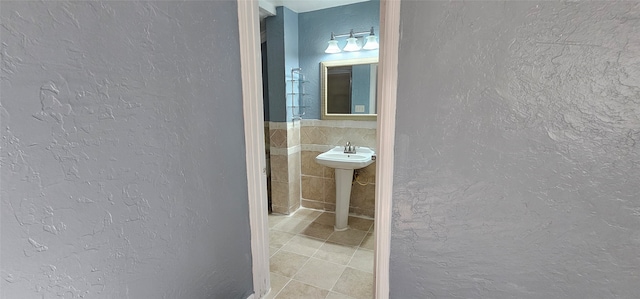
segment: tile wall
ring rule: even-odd
[[[300,208],[301,188],[300,177],[301,173],[300,132],[300,122],[270,122],[268,127],[269,129],[269,147],[271,178],[271,190],[272,208],[274,212],[284,214],[289,214]]]
[[[301,186],[302,192],[301,205],[304,207],[329,211],[335,211],[335,186],[334,169],[320,165],[315,162],[315,156],[335,146],[344,146],[348,140],[352,145],[369,147],[375,149],[376,137],[376,121],[314,120],[302,120],[300,128],[301,166]],[[374,218],[375,202],[375,172],[376,162],[369,166],[359,170],[359,183],[353,183],[352,188],[350,206],[350,213]]]
[[[369,147],[375,149],[376,135],[376,121],[312,120],[303,120],[294,122],[268,122],[265,126],[265,131],[269,133],[265,138],[269,144],[268,151],[270,159],[270,171],[272,208],[275,213],[290,214],[301,206],[309,208],[330,211],[335,211],[335,186],[334,169],[320,165],[315,162],[315,156],[335,146],[344,146],[348,140],[352,145]],[[352,185],[350,208],[350,213],[374,218],[375,202],[375,163],[367,167],[359,170],[358,181]]]

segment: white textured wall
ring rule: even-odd
[[[1,180],[1,298],[246,298],[252,291],[249,235],[236,5],[234,1],[140,2],[2,1],[0,30],[2,43],[1,86]]]
[[[403,1],[400,53],[391,258],[391,298],[640,298],[640,2],[507,2],[451,2]]]

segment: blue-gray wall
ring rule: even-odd
[[[332,31],[336,34],[348,33],[351,28],[357,31],[367,31],[373,26],[377,37],[379,33],[380,1],[375,0],[299,14],[299,55],[300,65],[310,80],[306,87],[309,94],[306,99],[308,106],[304,119],[320,119],[320,62],[325,61],[372,57],[378,57],[378,50],[364,50],[356,52],[343,52],[335,54],[328,54],[324,53]],[[339,44],[341,48],[346,44],[346,38],[339,38]]]
[[[371,65],[366,64],[364,65],[354,65],[352,68],[352,80],[351,93],[352,105],[351,110],[353,114],[368,114],[370,101],[369,100],[370,96],[371,78]],[[364,106],[365,112],[355,112],[355,105],[360,105]]]
[[[281,122],[291,121],[292,115],[291,104],[292,98],[286,93],[291,93],[291,85],[286,83],[287,78],[291,76],[291,69],[299,67],[298,54],[298,14],[287,8],[281,6],[276,9],[277,14],[266,19],[267,48],[268,70],[268,94],[270,121]]]
[[[236,1],[138,2],[1,1],[0,6],[2,51],[1,94],[1,253],[1,298],[245,298],[252,293],[252,282],[237,20]]]
[[[640,298],[640,97],[640,4],[636,2],[454,2],[402,1],[400,42],[391,258],[391,298]]]

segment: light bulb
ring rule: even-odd
[[[325,53],[333,54],[334,53],[340,53],[341,51],[341,50],[338,45],[338,42],[335,40],[330,40],[328,43],[328,45],[325,51]]]
[[[344,46],[344,51],[350,51],[348,52],[359,51],[360,49],[360,48],[357,43],[357,39],[355,37],[351,37],[347,39],[347,43],[345,47]]]
[[[377,49],[379,48],[379,44],[377,40],[377,37],[373,35],[370,35],[366,37],[366,42],[364,46],[363,45],[363,49],[368,50],[372,50]]]

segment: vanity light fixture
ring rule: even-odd
[[[334,54],[332,53],[339,53],[342,51],[338,45],[336,38],[347,37],[347,43],[343,50],[349,52],[358,51],[362,49],[367,50],[374,50],[379,48],[378,40],[374,33],[374,29],[372,26],[370,30],[371,31],[355,32],[352,28],[348,34],[339,34],[337,35],[332,32],[331,34],[331,38],[328,42],[328,45],[324,53]],[[358,43],[358,37],[362,37],[367,36],[364,39],[365,43],[362,48]]]

